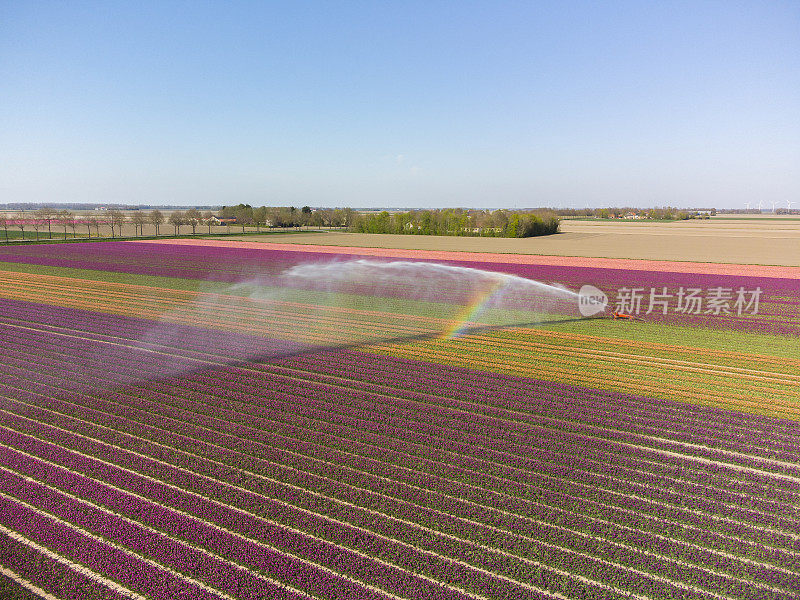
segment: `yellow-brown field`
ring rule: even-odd
[[[491,238],[348,233],[340,232],[312,232],[283,237],[280,243],[370,247],[402,249],[529,254],[707,262],[800,266],[800,218],[779,216],[774,218],[718,219],[672,222],[563,220],[560,234],[533,238]],[[243,240],[256,241],[257,237],[248,234]],[[265,241],[276,241],[274,237],[265,237]]]

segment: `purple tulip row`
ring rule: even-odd
[[[490,391],[492,396],[496,396],[503,399],[505,402],[507,399],[506,405],[510,402],[516,403],[516,406],[511,405],[511,408],[520,408],[525,409],[527,405],[532,405],[538,403],[540,406],[544,404],[543,408],[546,410],[558,410],[559,405],[548,400],[554,396],[546,390],[542,390],[540,385],[536,395],[529,395],[529,402],[522,401],[515,396],[517,395],[511,395],[511,398],[507,398],[510,394],[495,384]],[[407,383],[411,385],[418,377],[408,374],[402,379],[397,372],[392,372],[394,382],[402,387]],[[328,360],[334,361],[335,354],[327,353],[322,360],[318,359],[315,361],[317,366],[321,369],[325,366]],[[79,341],[75,342],[63,341],[64,337],[60,339],[58,339],[59,347],[72,344],[72,345],[81,344],[87,345],[86,341]],[[556,396],[559,403],[565,403],[564,401],[569,400],[569,396],[562,394],[557,394]],[[473,388],[472,393],[475,397],[474,399],[481,400],[480,389]],[[602,405],[596,405],[593,409],[604,411],[607,415],[609,409]],[[699,440],[705,443],[710,439],[715,439],[712,434],[703,438]],[[750,452],[752,452],[752,440],[749,441],[745,439],[741,441],[749,445],[746,447],[750,448]],[[680,424],[680,419],[672,418],[670,424],[675,423]],[[657,422],[664,422],[663,419],[656,415]],[[776,437],[781,438],[780,433],[773,433]],[[598,392],[594,392],[594,394],[603,395],[603,393]],[[137,358],[132,356],[129,360],[134,360]],[[321,375],[315,373],[315,377],[321,377]],[[446,390],[440,387],[440,389],[443,393]],[[487,395],[486,391],[483,392],[485,398]],[[353,383],[358,387],[358,382]],[[717,433],[712,430],[711,434]],[[391,364],[390,360],[385,362]],[[555,389],[558,386],[551,386]],[[148,363],[152,365],[152,360]],[[451,394],[456,390],[451,390]],[[659,434],[664,432],[659,430]],[[474,404],[471,408],[475,409]],[[690,405],[687,409],[691,409]],[[790,443],[788,447],[792,447]],[[571,410],[574,407],[570,406]],[[775,456],[773,452],[772,456]],[[574,393],[572,395],[574,398]]]
[[[533,555],[543,562],[553,563],[560,568],[622,586],[629,590],[664,598],[681,597],[681,589],[662,581],[634,573],[629,569],[593,562],[584,557],[563,553],[552,547],[539,547]],[[602,556],[638,570],[649,570],[655,573],[675,577],[709,589],[724,589],[729,593],[745,599],[752,589],[751,585],[715,575],[707,571],[672,564],[668,565],[646,556],[627,553],[616,548],[608,548],[600,542]],[[793,596],[792,592],[781,593],[768,590],[762,587],[758,590],[763,593],[765,598],[789,598]],[[503,547],[512,547],[520,543],[501,539],[496,542]],[[73,467],[63,456],[63,450],[58,449],[62,456],[48,457]],[[30,443],[17,439],[25,451],[31,451]],[[695,591],[692,597],[703,597],[711,595]],[[584,550],[591,552],[593,544],[589,542]],[[228,499],[236,495],[229,492],[223,496]],[[104,480],[109,481],[108,475],[104,475]],[[117,455],[117,462],[121,462]],[[210,491],[205,489],[206,495]]]
[[[608,401],[598,402],[596,396],[607,397],[608,393],[594,392],[587,395],[585,390],[578,389],[584,397],[590,398],[592,412],[598,415],[591,420],[592,414],[588,412],[586,402],[576,401],[575,389],[567,393],[551,393],[550,388],[561,392],[555,384],[545,389],[540,385],[521,390],[520,395],[524,394],[525,401],[519,399],[516,390],[506,391],[506,385],[501,381],[500,385],[474,387],[470,390],[458,389],[448,390],[446,385],[440,385],[435,402],[441,402],[439,395],[445,392],[449,395],[458,394],[462,397],[469,393],[466,401],[447,402],[448,404],[463,407],[473,412],[495,414],[502,416],[509,413],[504,409],[492,409],[484,406],[487,398],[493,398],[493,405],[501,401],[501,406],[506,407],[516,413],[527,410],[534,405],[539,405],[539,412],[549,418],[559,416],[565,420],[572,419],[579,410],[582,419],[602,426],[611,416],[622,415],[614,419],[614,429],[632,429],[626,423],[625,413],[632,412],[629,406],[626,411],[609,414]],[[783,438],[785,442],[774,441],[773,446],[779,446],[775,450],[758,452],[758,449],[753,447],[753,442],[761,443],[767,436],[760,436],[754,440],[752,434],[743,433],[738,435],[728,427],[726,434],[739,441],[735,444],[721,441],[720,428],[726,423],[724,422],[717,429],[710,429],[710,425],[706,426],[704,431],[687,438],[687,433],[682,437],[678,436],[678,440],[702,443],[709,446],[720,445],[736,451],[745,452],[751,455],[755,453],[771,458],[776,458],[792,462],[797,454],[787,452],[797,448],[794,436],[783,436],[774,430],[774,426],[782,424],[771,420],[762,419],[763,427],[773,425],[771,436],[779,440]],[[123,355],[117,359],[119,364],[132,364],[136,366],[129,380],[149,375],[171,374],[164,368],[167,361],[154,362],[148,353],[130,350],[122,350]],[[651,427],[644,432],[661,436],[665,434],[664,428],[668,423],[670,430],[674,427],[680,428],[686,412],[691,412],[694,408],[685,404],[676,408],[684,408],[684,413],[671,416],[668,421],[658,414],[651,417],[651,423],[659,423],[660,427]],[[70,341],[63,338],[57,338],[56,348],[60,350],[71,349],[88,356],[87,360],[101,356],[95,346],[84,340]],[[405,377],[395,369],[390,372],[391,378],[387,375],[394,385],[411,387],[420,378],[406,370]],[[312,367],[320,371],[329,368],[329,362],[338,367],[336,353],[326,353],[325,355],[312,360]],[[370,362],[377,372],[380,365],[392,365],[393,361],[387,359],[379,361],[367,355],[358,357],[358,363]],[[39,346],[36,339],[28,341],[23,340],[21,345],[34,347]],[[396,391],[394,393],[413,398],[421,396],[407,393],[403,391]],[[116,347],[104,347],[102,356],[109,352],[114,352]],[[613,404],[622,403],[624,399],[619,396],[613,398]],[[173,374],[183,363],[171,364]],[[107,361],[102,363],[102,371],[109,372]],[[459,373],[461,380],[466,380],[470,373]],[[197,367],[192,362],[184,364],[183,368]],[[364,390],[365,386],[358,382],[352,383]],[[417,364],[416,367],[428,367],[431,372],[430,365]],[[633,430],[641,429],[636,422]],[[44,334],[45,341],[52,339]],[[227,377],[227,374],[220,374],[219,377]],[[314,377],[321,377],[316,371]],[[367,389],[377,387],[371,384]],[[248,372],[248,377],[252,377],[252,372]],[[517,419],[517,413],[511,416]],[[707,419],[705,423],[714,423]],[[650,408],[650,404],[647,411],[653,412]],[[361,375],[356,372],[353,376]],[[302,365],[307,369],[309,365]],[[84,348],[91,347],[90,351]],[[560,407],[566,405],[565,409]]]
[[[573,478],[579,482],[583,482],[580,484],[585,486],[586,476],[577,475],[577,477],[573,476]],[[559,477],[558,476],[563,477],[565,473],[561,470],[551,471],[551,476]],[[558,456],[556,456],[552,464],[558,464],[559,461],[563,459]],[[467,453],[471,450],[474,452],[475,451],[471,449],[475,446],[474,441],[471,445],[466,448]],[[536,463],[535,459],[531,464],[530,460],[524,467],[529,468]],[[290,396],[286,399],[290,402],[294,400],[295,404],[297,400],[296,395],[294,398]],[[613,485],[609,486],[607,483],[604,487],[611,489],[616,491],[616,487]],[[601,478],[600,482],[602,483],[602,479],[606,479],[607,481],[607,477],[600,472]],[[736,497],[728,498],[728,499],[735,502],[738,500]],[[772,504],[767,507],[768,508],[774,509],[776,505]],[[159,407],[156,403],[153,407],[157,410]],[[683,500],[679,505],[687,501]],[[186,418],[185,414],[181,417]],[[235,415],[230,415],[234,418],[235,418]],[[359,427],[363,429],[363,425]],[[411,440],[415,439],[412,436]],[[46,389],[42,391],[49,391]],[[192,418],[190,414],[189,418]],[[770,521],[771,524],[773,521]],[[541,467],[539,470],[541,471]],[[58,378],[55,379],[58,380]],[[269,424],[266,425],[269,426]],[[790,507],[791,509],[791,504]]]
[[[372,405],[365,403],[355,402],[351,396],[343,397],[336,395],[336,390],[326,390],[289,381],[282,384],[278,382],[269,385],[269,395],[270,407],[274,407],[277,400],[287,403],[287,412],[294,413],[299,402],[320,410],[313,416],[329,421],[337,415],[347,417],[353,414],[353,409],[360,409],[365,417],[369,417],[369,413],[382,410],[380,399]],[[522,455],[534,448],[538,453],[543,452],[553,454],[554,462],[558,462],[558,450],[571,443],[570,436],[564,437],[560,445],[555,448],[547,430],[542,431],[539,437],[530,437],[528,441],[521,439],[509,446],[503,438],[504,431],[501,426],[492,436],[486,429],[481,431],[482,437],[488,436],[489,442],[484,445],[516,455]],[[192,394],[184,394],[182,390],[156,383],[147,386],[148,390],[159,391],[173,394],[177,393],[187,398],[196,399],[201,398],[207,376],[201,372],[186,383],[185,389],[191,389]],[[598,453],[603,460],[618,461],[621,453],[629,457],[635,453],[633,449],[617,445],[613,443],[609,452],[598,447]],[[421,411],[410,415],[413,421],[429,423],[431,419],[430,413],[437,411],[437,407],[429,407],[426,412],[424,404]],[[248,395],[255,400],[260,392],[258,383],[251,389],[238,383],[234,392]],[[401,403],[393,401],[391,407],[391,417],[405,417],[410,414],[397,406]],[[452,448],[452,442],[457,441],[462,425],[450,423],[451,428],[458,430],[448,436],[448,445]],[[575,455],[579,456],[581,451],[591,439],[578,437]],[[225,386],[225,390],[216,390],[215,394],[225,393],[233,387],[229,384]],[[403,429],[406,430],[415,425],[403,422]],[[595,454],[585,459],[590,461],[595,460]],[[381,425],[386,426],[385,416],[381,421]],[[640,467],[647,468],[648,463],[642,463]],[[365,429],[359,422],[358,429]],[[249,410],[246,406],[238,410]],[[472,438],[475,434],[464,434]],[[334,413],[332,418],[326,413]],[[561,431],[554,434],[561,436]],[[652,455],[657,460],[659,455]],[[507,434],[512,437],[513,431]],[[646,447],[640,450],[647,451]]]
[[[352,388],[365,391],[387,389],[386,381],[408,398],[435,395],[449,400],[445,405],[487,415],[518,419],[520,414],[555,416],[570,420],[582,419],[600,423],[613,421],[615,428],[635,427],[637,431],[677,440],[757,453],[754,444],[766,444],[764,457],[800,462],[800,431],[792,432],[791,425],[800,430],[796,422],[788,426],[786,435],[776,430],[776,419],[762,418],[757,420],[729,411],[728,415],[743,416],[737,427],[731,418],[719,422],[714,418],[720,413],[706,412],[703,419],[694,418],[695,407],[689,404],[659,405],[650,399],[631,397],[616,393],[591,390],[591,401],[587,402],[587,389],[574,386],[560,389],[558,385],[527,381],[518,385],[469,377],[474,372],[455,368],[449,371],[434,365],[416,364],[416,370],[397,368],[391,359],[369,354],[350,356],[332,352],[321,355],[309,355],[276,360],[257,369],[275,371],[273,365],[284,365],[293,370],[300,369],[308,372],[321,381],[337,382],[333,378],[323,379],[325,375],[336,377],[351,363],[346,378],[356,380]],[[759,433],[766,434],[775,439],[763,440]],[[425,369],[425,378],[419,376],[421,369]]]
[[[144,500],[111,485],[11,450],[3,455],[12,468],[49,485],[80,491],[81,497],[195,545],[208,549],[238,563],[264,571],[274,570],[274,562],[261,560],[262,550],[258,543],[209,525],[204,521],[213,520],[220,527],[232,527],[246,535],[272,542],[287,535],[279,528],[255,516],[235,511],[201,499],[192,499],[189,495],[154,484],[149,487],[152,500]],[[337,538],[337,542],[352,546],[365,545],[376,555],[387,555],[397,564],[408,565],[430,577],[437,577],[451,584],[472,588],[479,593],[490,593],[495,597],[520,598],[542,598],[539,594],[486,573],[435,556],[423,554],[360,532],[354,528],[340,525],[316,515],[309,515],[285,507],[286,519],[294,529],[301,525],[312,530],[315,535]],[[175,501],[177,496],[182,497],[180,506],[191,506],[196,516],[188,517],[163,504],[159,496]],[[428,584],[416,587],[412,592],[430,597],[445,597],[450,594],[440,587]],[[507,566],[497,559],[481,566],[513,572],[514,567],[519,573],[525,568],[522,562],[510,559]],[[126,474],[113,472],[106,481],[126,480]],[[382,565],[377,564],[377,570],[368,564],[370,578],[377,576]],[[294,584],[300,586],[308,573],[299,573]],[[341,568],[340,561],[335,561],[334,568]]]
[[[667,419],[657,413],[650,417],[648,426],[639,425],[642,419],[637,419],[632,429],[627,423],[632,420],[617,412],[612,414],[607,402],[599,403],[595,399],[591,408],[592,413],[587,413],[585,399],[587,390],[581,390],[584,398],[574,401],[576,394],[555,394],[539,385],[535,395],[529,393],[525,396],[527,401],[520,400],[516,394],[495,385],[488,390],[477,386],[469,390],[459,389],[447,390],[449,394],[459,393],[461,398],[467,395],[466,402],[460,401],[461,405],[467,404],[467,408],[472,412],[491,413],[503,415],[505,411],[484,408],[484,399],[490,396],[495,398],[494,404],[501,400],[502,405],[516,412],[523,410],[530,412],[532,406],[538,405],[547,418],[558,416],[565,420],[574,419],[576,409],[580,411],[582,418],[601,426],[607,422],[610,416],[621,415],[614,419],[615,430],[621,428],[652,435],[664,436],[666,429],[681,428],[685,415],[678,414]],[[694,426],[691,431],[672,433],[671,437],[679,441],[689,441],[711,446],[718,446],[738,452],[755,453],[753,436],[742,433],[737,436],[735,432],[727,431],[726,434],[735,438],[736,442],[722,440],[719,427],[715,429],[708,425],[703,429]],[[763,456],[796,463],[798,456],[797,451],[796,438],[785,436],[789,438],[785,443],[773,442],[773,446],[777,445],[776,450],[764,452]],[[418,379],[417,372],[406,372],[405,376],[393,370],[392,375],[393,386],[401,388],[412,385]],[[311,359],[313,368],[318,368],[311,375],[321,381],[326,380],[317,372],[326,368],[327,363],[337,360],[334,353],[327,353],[322,357]],[[151,367],[162,366],[152,362],[147,354],[124,350],[140,356],[129,356],[128,362],[137,361]],[[59,348],[74,346],[79,347],[89,345],[84,339],[72,342],[59,340]],[[445,391],[447,386],[440,386],[437,397]],[[590,397],[608,395],[593,391]],[[420,397],[420,393],[416,395],[403,392],[406,397]],[[771,435],[779,440],[781,436],[773,431]],[[362,389],[376,386],[364,386],[353,383]],[[366,357],[359,362],[368,362],[370,357]],[[618,398],[614,398],[615,404],[623,401]],[[387,359],[383,364],[392,364]],[[684,405],[690,412],[692,407]],[[556,390],[558,386],[549,386]],[[127,361],[120,359],[120,364]],[[373,358],[372,363],[378,362]],[[103,365],[107,372],[107,365]],[[512,417],[517,418],[516,413]]]
[[[16,323],[20,321],[38,323],[54,332],[63,332],[64,324],[68,323],[70,329],[80,331],[93,339],[104,339],[108,337],[118,337],[137,342],[167,345],[172,353],[192,355],[207,352],[238,360],[245,356],[278,356],[303,350],[306,346],[294,342],[174,323],[168,323],[133,317],[113,315],[70,308],[5,299],[0,299],[0,322]]]
[[[0,564],[54,596],[66,600],[131,600],[129,596],[106,585],[91,575],[62,562],[43,552],[4,533],[0,533]]]
[[[575,476],[575,469],[570,469],[574,475],[569,479],[577,480],[584,486],[588,483],[593,483],[595,486],[620,492],[620,483],[623,488],[627,486],[630,491],[636,492],[668,502],[674,502],[674,497],[679,495],[680,499],[679,505],[698,503],[693,492],[699,490],[686,489],[680,495],[670,490],[659,494],[659,488],[652,485],[653,484],[659,485],[659,478],[652,478],[649,484],[646,479],[643,483],[637,473],[629,471],[628,473],[622,472],[617,472],[613,478],[609,479],[608,475],[602,472],[594,475],[590,474],[587,480],[587,474]],[[791,519],[796,511],[796,507],[791,504],[784,504],[773,501],[761,502],[761,510],[762,514],[777,515],[784,514],[787,519]],[[717,490],[707,488],[704,490],[706,496],[710,496],[714,501],[725,501],[729,503],[741,503],[742,499],[740,495],[732,494],[726,494]],[[193,418],[192,414],[185,411],[179,411],[179,419]],[[551,471],[551,476],[564,476],[563,468],[562,470]],[[635,479],[629,482],[626,478],[620,480],[619,475],[633,476]],[[759,502],[754,498],[748,498],[749,502],[754,506],[759,506]],[[552,464],[557,464],[561,461],[562,457],[555,456]],[[297,395],[291,396],[287,399],[297,404]],[[770,516],[769,523],[781,522],[777,519]],[[379,464],[384,465],[385,456],[379,456],[380,459]],[[501,487],[507,485],[503,480],[496,486]],[[160,406],[156,404],[150,407],[158,411]],[[700,509],[707,509],[709,506],[700,504]],[[751,518],[754,516],[749,513],[741,513]],[[527,490],[523,487],[519,492],[524,494]],[[473,440],[468,450],[476,445]],[[343,461],[342,457],[337,456],[335,460]],[[220,421],[223,427],[228,423]],[[56,377],[54,381],[59,381],[61,377]],[[526,467],[531,468],[531,463],[529,462]],[[730,509],[722,509],[728,513]],[[763,515],[760,520],[763,522]],[[757,523],[758,518],[756,514]]]
[[[553,409],[551,398],[570,408],[575,407],[576,392],[586,390],[574,385],[542,381],[505,374],[483,372],[408,359],[397,358],[353,351],[341,352],[310,355],[303,355],[271,361],[271,364],[284,364],[289,367],[310,370],[317,373],[336,375],[347,372],[349,377],[360,382],[399,387],[395,382],[401,379],[403,389],[460,397],[478,390],[491,390],[492,396],[484,399],[484,403],[490,406],[510,407],[516,410],[533,410],[542,403],[547,410]],[[800,443],[800,423],[710,407],[697,406],[674,400],[656,399],[610,391],[592,390],[595,396],[603,399],[610,412],[623,413],[664,416],[678,415],[681,422],[689,421],[688,431],[694,431],[695,427],[706,424],[710,427],[717,426],[716,432],[736,430],[768,434]]]
[[[746,444],[733,445],[731,449],[750,455],[742,457],[700,446],[686,448],[679,440],[655,439],[663,437],[664,432],[627,432],[606,421],[598,425],[547,416],[541,418],[531,417],[527,423],[513,422],[509,420],[489,421],[491,429],[502,430],[501,437],[512,440],[518,431],[520,443],[531,444],[531,435],[537,435],[544,430],[556,431],[568,439],[572,435],[607,438],[610,443],[622,442],[637,445],[647,445],[653,448],[719,461],[788,473],[797,476],[800,470],[789,465],[768,464],[751,451]],[[415,397],[428,406],[419,412],[427,415],[427,420],[446,426],[453,423],[453,413],[435,406],[435,402],[429,402],[430,395],[419,394]],[[303,386],[316,383],[315,390],[326,389],[337,395],[344,395],[341,388],[327,387],[329,379],[305,372]],[[225,378],[227,388],[237,385],[247,386],[251,380],[249,373],[229,370],[230,375]],[[459,431],[481,434],[488,430],[482,423],[470,423],[461,421],[458,426]],[[394,398],[383,398],[383,404],[391,401],[393,413],[403,413]],[[358,397],[360,392],[347,389],[347,398]],[[476,403],[480,403],[480,395],[470,399]],[[583,396],[588,399],[592,396],[588,389]],[[474,413],[467,413],[470,419],[474,419]],[[795,452],[789,452],[787,456],[793,456]],[[651,437],[648,433],[660,434]],[[616,446],[624,451],[625,446]]]
[[[194,599],[219,600],[219,596],[174,575],[137,557],[60,524],[54,519],[41,515],[20,503],[4,497],[0,497],[0,521],[10,528],[61,555],[66,556],[113,580],[129,588],[147,590],[148,594],[155,598],[164,600],[188,596]]]
[[[730,565],[726,560],[720,561],[719,557],[711,556],[709,561],[709,556],[695,557],[703,561],[698,564],[715,564],[715,567],[729,570],[729,572],[740,574],[749,570],[747,565],[743,565],[740,563]],[[162,443],[170,443],[174,446],[187,450],[191,449],[198,454],[203,454],[205,450],[201,447],[198,449],[192,447],[192,438],[184,439],[180,436],[171,435],[165,436],[162,435],[157,437],[158,441]],[[275,462],[279,461],[286,463],[286,459],[281,457],[279,451],[269,455],[263,448],[254,447],[253,452],[258,454],[263,459],[268,459]],[[135,424],[121,423],[118,426],[127,432],[139,435],[147,436],[147,428],[143,428]],[[564,538],[564,534],[554,530],[544,532],[542,540]],[[630,538],[633,534],[623,530],[615,533],[613,539],[621,539]],[[685,555],[686,549],[677,548],[672,548],[670,554],[680,558]],[[247,445],[234,439],[237,449],[243,450],[247,450]],[[258,469],[258,466],[250,467],[246,459],[241,459],[234,464],[246,465],[250,468]],[[218,444],[225,444],[225,436],[221,436],[217,434],[216,440]],[[571,542],[576,547],[580,547],[584,544],[581,539],[576,539]],[[643,540],[648,544],[643,546],[645,549],[653,547],[653,539]],[[754,574],[754,578],[759,579],[761,574],[757,568]],[[633,542],[640,541],[641,534],[637,533]],[[203,432],[193,434],[195,438],[201,437]],[[382,474],[392,477],[396,477],[394,474],[387,472]],[[297,468],[303,468],[303,464],[294,464],[293,466]],[[661,548],[664,544],[657,544],[655,546]],[[79,415],[85,418],[90,415]],[[582,523],[584,528],[586,523]],[[194,446],[198,446],[195,442]],[[605,532],[607,536],[609,532]]]
[[[229,560],[222,560],[185,544],[177,542],[167,535],[159,535],[131,520],[126,520],[62,493],[23,479],[11,472],[0,470],[0,491],[97,536],[213,588],[245,598],[271,599],[286,592],[286,588],[244,569],[236,569]],[[259,548],[248,552],[248,558],[262,569],[287,579],[320,577],[316,570],[303,573],[303,565],[288,559],[282,554]],[[179,527],[178,518],[164,522],[164,531]],[[229,552],[242,551],[243,544],[239,543],[225,547]],[[346,587],[347,581],[335,580],[327,584],[332,587]],[[128,498],[131,510],[140,509],[135,498]],[[363,587],[352,588],[363,594]],[[375,594],[374,598],[386,598],[381,594]],[[68,529],[69,525],[61,524],[61,529]],[[190,588],[193,583],[184,580]],[[209,546],[214,549],[213,541]]]
[[[254,406],[254,400],[271,403],[277,394],[265,394],[263,390],[259,393],[257,388],[269,386],[268,390],[278,388],[281,400],[281,419],[288,419],[292,417],[291,402],[297,403],[298,399],[305,398],[308,402],[307,406],[315,412],[306,412],[308,421],[303,423],[315,423],[322,431],[331,431],[325,423],[329,423],[331,419],[339,419],[355,414],[355,420],[341,421],[350,425],[342,425],[340,431],[351,430],[355,427],[362,428],[365,422],[375,421],[375,414],[379,411],[381,406],[385,407],[386,399],[379,399],[371,398],[370,394],[358,392],[354,394],[348,392],[344,395],[338,390],[328,385],[324,386],[306,382],[294,386],[285,384],[285,378],[276,377],[272,375],[252,380],[252,373],[240,370],[229,369],[216,372],[210,380],[197,379],[193,377],[189,380],[192,385],[197,384],[197,391],[193,388],[189,390],[193,394],[202,394],[202,390],[212,388],[216,385],[224,389],[228,403],[237,402],[250,407]],[[494,420],[488,422],[492,426],[488,428],[481,418],[482,425],[476,428],[469,429],[468,434],[464,438],[464,444],[473,448],[487,448],[492,445],[491,440],[496,438],[501,432],[506,423]],[[393,417],[399,415],[405,420],[395,422],[391,431],[393,440],[401,440],[400,433],[407,421],[424,426],[429,422],[423,418],[424,409],[417,411],[421,415],[416,415],[412,409],[415,401],[394,402],[390,405]],[[182,380],[175,378],[174,381],[170,381],[165,384],[159,383],[152,384],[160,386],[165,385],[167,390],[172,389],[172,395],[162,390],[151,395],[153,401],[152,411],[154,415],[162,414],[156,404],[169,404],[169,397],[174,402],[183,392],[179,385]],[[372,469],[375,473],[379,473],[378,469],[382,463],[386,463],[392,460],[398,460],[399,453],[391,454],[378,454],[370,455],[365,459],[358,459],[362,461],[354,465],[365,470]],[[305,425],[305,434],[308,439],[303,449],[303,453],[310,453],[328,452],[324,449],[321,450],[309,443],[311,438],[315,433],[313,427]],[[76,367],[69,367],[69,363],[65,360],[61,360],[55,352],[52,356],[53,363],[47,363],[57,369],[59,365],[73,369],[73,377],[75,372],[80,370]],[[412,436],[408,442],[409,447],[414,443],[414,448],[420,447],[429,440]],[[441,427],[447,426],[447,422],[453,419],[446,415],[458,415],[456,411],[440,412],[442,416]],[[441,403],[441,399],[430,396],[428,398],[420,397],[419,401],[428,405]],[[122,367],[135,371],[139,363],[132,361],[123,361]],[[248,438],[254,434],[246,428],[236,430],[237,435]],[[84,391],[96,391],[97,383],[102,383],[101,379],[91,381],[91,385],[87,386]],[[394,469],[388,473],[393,480],[401,476],[402,470],[397,471],[396,467],[390,467]],[[346,449],[346,442],[343,442],[344,436],[337,442],[332,441],[335,436],[328,436],[332,443],[339,443],[342,450]],[[521,454],[525,445],[524,435],[519,441],[520,450],[514,449],[517,454]],[[434,477],[439,487],[448,483],[438,476]],[[470,411],[464,410],[462,418],[474,418]],[[277,421],[266,421],[260,424],[266,427],[275,427],[269,423],[277,423]],[[452,470],[448,470],[445,475],[452,478],[458,477]],[[120,421],[120,427],[127,427],[132,424],[127,421]],[[251,444],[253,450],[247,450],[251,452],[264,449]],[[31,359],[22,354],[21,364]],[[607,452],[610,456],[614,450],[604,450],[598,449],[600,453]],[[487,479],[481,479],[479,488],[485,486]],[[544,451],[544,449],[538,449],[531,460],[536,460],[538,456],[538,450]],[[122,394],[119,398],[127,398],[130,394],[131,390],[126,394]],[[358,406],[358,413],[353,413],[352,406]],[[344,405],[345,409],[336,410],[336,404],[340,407]],[[117,358],[122,359],[122,357],[109,357],[112,362]],[[231,439],[231,443],[242,443],[235,439]],[[235,383],[231,387],[228,384],[229,379]],[[79,346],[68,346],[69,349],[75,349]],[[427,468],[439,468],[438,464]],[[632,470],[628,469],[626,473],[630,476]],[[484,468],[489,465],[489,462],[483,463]],[[463,390],[460,390],[458,395],[463,396]],[[237,459],[232,458],[228,461],[232,463]],[[450,428],[458,431],[451,423]],[[282,381],[284,382],[283,387],[278,387]],[[197,374],[207,377],[207,373]],[[197,437],[196,432],[189,437]],[[137,416],[138,421],[145,417]],[[242,377],[241,381],[236,381],[238,377]],[[220,381],[225,381],[224,385],[220,385]],[[331,458],[335,458],[339,455],[331,455]],[[476,392],[481,390],[476,385]],[[57,377],[59,381],[65,377]],[[359,396],[355,401],[354,395]],[[277,413],[273,418],[278,419]],[[281,458],[284,462],[289,459]],[[401,403],[403,406],[394,406]],[[475,400],[480,400],[479,395]],[[460,410],[463,405],[458,405]],[[624,468],[624,463],[619,466]],[[210,410],[214,410],[212,404]],[[586,495],[585,489],[582,494]],[[315,405],[310,402],[317,402]],[[399,385],[403,385],[402,380]],[[375,456],[373,460],[370,456]],[[563,460],[563,454],[560,458]]]
[[[290,402],[294,401],[296,403],[297,399],[297,395],[294,396],[296,397],[289,397],[286,399]],[[558,462],[559,458],[560,457],[556,456],[556,460],[553,462]],[[233,414],[231,418],[235,418],[235,414]],[[467,448],[468,452],[470,450],[471,446]],[[733,498],[733,501],[736,501],[736,498]],[[158,408],[157,404],[156,406],[156,410]],[[49,390],[43,390],[46,392]],[[411,438],[412,440],[415,438]],[[581,480],[581,478],[578,479]],[[473,445],[474,447],[474,442]],[[531,465],[526,465],[529,466]]]
[[[94,460],[76,454],[56,445],[15,436],[22,451],[38,454],[46,459],[58,462],[77,472],[84,470],[94,477],[123,488],[127,487],[143,495],[155,496],[156,500],[184,510],[189,510],[205,519],[214,520],[223,526],[252,537],[261,537],[273,543],[276,541],[259,518],[228,510],[221,506],[200,498],[193,497],[184,492],[155,483],[116,469],[94,464]],[[265,511],[261,504],[270,502],[257,494],[224,486],[210,484],[207,480],[200,493],[206,496],[248,508],[251,515],[257,515]],[[517,568],[516,577],[532,578],[537,584],[563,591],[585,589],[585,585],[576,580],[567,580],[546,567],[535,568],[528,564]],[[487,589],[497,598],[540,597],[537,593],[528,594],[525,588],[518,588],[511,594],[503,593],[503,588],[508,587],[501,579]],[[443,597],[452,594],[441,588],[438,594],[430,596],[421,589],[410,597]],[[379,566],[370,564],[366,568],[374,582],[380,571]],[[141,464],[131,465],[117,458],[117,463],[126,468],[142,469]],[[347,566],[336,560],[331,560],[331,566],[340,569]],[[432,559],[427,558],[424,563],[418,563],[418,567],[429,567]],[[305,548],[305,553],[313,555],[313,548]],[[158,475],[165,479],[163,467]],[[201,476],[194,476],[190,479],[208,479]],[[181,486],[192,491],[190,486]],[[380,550],[373,545],[373,551]],[[173,479],[167,475],[166,481]],[[395,555],[395,560],[403,557]],[[344,597],[356,597],[351,594]],[[474,558],[474,550],[470,555]]]

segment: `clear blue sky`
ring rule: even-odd
[[[745,202],[800,206],[800,1],[583,2],[381,2],[110,2],[49,2],[0,0],[0,202],[110,202],[154,204],[232,204],[317,206],[490,207],[653,205],[743,207]]]

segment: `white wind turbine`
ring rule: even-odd
[[[787,206],[788,212],[791,212],[791,209],[793,202],[789,200],[787,200]]]
[[[762,207],[763,201],[759,199],[758,208],[759,213],[763,212],[762,211]]]
[[[773,201],[772,200],[773,214],[775,214],[776,210],[776,208],[777,202]]]
[[[746,204],[746,211],[749,212],[750,210],[750,204],[748,201]]]

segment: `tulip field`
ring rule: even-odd
[[[419,252],[338,250],[275,244],[160,240],[156,242],[100,242],[3,247],[0,254],[0,574],[26,597],[68,599],[588,599],[797,599],[800,590],[800,268],[743,266],[719,268],[641,260],[611,267],[590,259],[554,261]],[[277,289],[275,277],[300,264],[346,262],[356,256],[426,262],[499,272],[575,290],[591,284],[617,303],[642,319],[582,318],[557,303],[528,319],[517,305],[503,312],[510,326],[482,326],[489,313],[446,306],[387,283],[379,302],[351,284],[332,291],[319,281]]]

